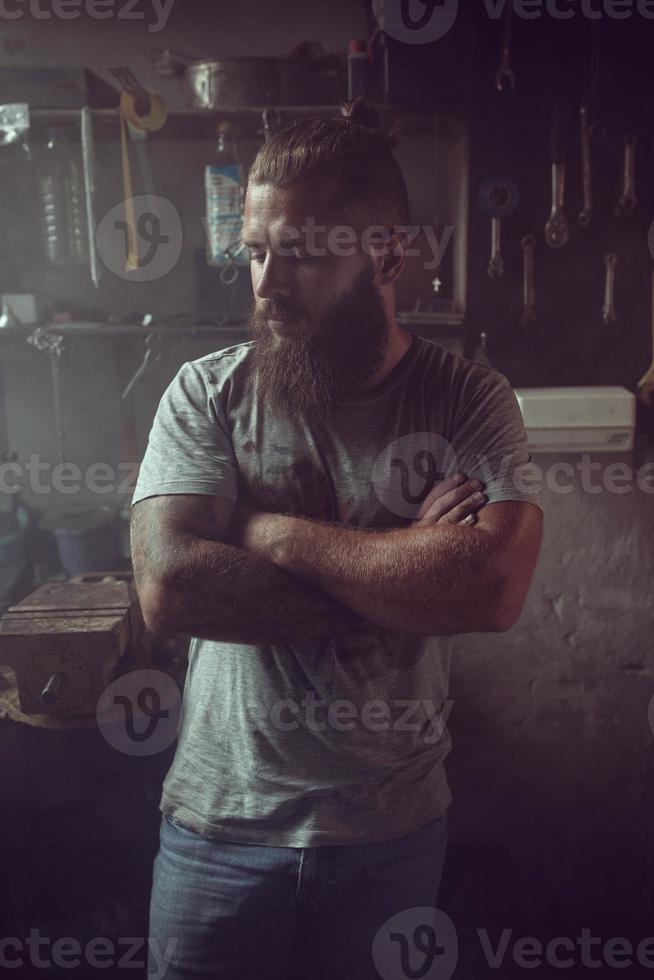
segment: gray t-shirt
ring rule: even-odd
[[[437,818],[452,802],[442,762],[452,746],[446,724],[452,638],[414,635],[370,625],[321,641],[282,645],[249,645],[192,638],[183,697],[183,716],[175,757],[164,783],[160,809],[172,818],[204,835],[238,842],[300,847],[385,840],[411,833]],[[219,495],[235,501],[241,488],[266,510],[363,527],[408,527],[430,487],[458,469],[484,481],[488,501],[525,500],[540,506],[539,491],[525,479],[516,480],[517,467],[531,461],[519,406],[507,378],[489,367],[455,355],[441,345],[414,335],[410,348],[383,382],[363,396],[340,401],[328,423],[307,425],[302,418],[276,415],[259,396],[254,369],[254,341],[242,343],[184,364],[163,395],[154,420],[133,500],[174,493]]]

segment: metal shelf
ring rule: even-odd
[[[295,117],[301,116],[339,114],[340,104],[319,105],[225,106],[210,109],[194,108],[169,108],[166,122],[161,129],[149,134],[147,138],[157,140],[175,138],[196,139],[214,137],[216,122],[222,117],[228,116],[262,124],[264,111],[268,111],[271,124],[274,128],[275,113],[279,113],[279,122],[288,123]],[[399,120],[405,134],[424,133],[426,128],[426,120],[433,119],[438,111],[433,107],[378,103],[377,107],[382,118],[390,123]],[[30,109],[30,119],[39,129],[51,124],[78,125],[82,109],[76,108],[61,108],[57,109]],[[111,132],[113,138],[118,138],[119,111],[118,107],[90,109],[94,124],[95,138],[106,139]]]

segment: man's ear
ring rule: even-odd
[[[407,231],[400,226],[389,226],[385,246],[385,253],[380,262],[379,272],[380,278],[380,285],[387,285],[395,281],[402,272],[406,259]]]

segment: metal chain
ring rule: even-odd
[[[62,335],[49,332],[44,328],[40,327],[27,337],[27,341],[39,350],[46,350],[50,356],[52,389],[55,419],[58,460],[62,466],[65,462],[65,447],[61,392],[60,358],[64,350],[64,339]]]

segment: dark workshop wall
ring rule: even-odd
[[[513,19],[513,63],[516,76],[515,89],[498,93],[493,78],[499,64],[498,22],[481,15],[477,18],[476,72],[471,100],[471,207],[468,323],[472,337],[485,329],[492,361],[516,385],[621,384],[633,390],[651,358],[651,272],[654,257],[648,247],[648,234],[654,215],[651,88],[653,77],[651,52],[654,24],[635,15],[628,20],[603,19],[594,23],[581,16],[576,3],[577,16],[561,21],[545,14],[537,20]],[[591,143],[595,208],[590,224],[584,228],[576,220],[582,206],[579,107],[589,83],[592,29],[598,31],[599,53],[598,115],[606,127],[606,138]],[[544,228],[551,209],[550,146],[551,109],[555,99],[562,104],[566,132],[566,210],[570,226],[570,240],[566,247],[556,250],[545,245]],[[490,219],[477,206],[477,194],[483,179],[500,176],[514,179],[521,197],[516,211],[502,223],[505,276],[494,281],[485,273],[490,253]],[[630,131],[637,133],[636,183],[639,203],[632,218],[616,217],[614,210],[622,174],[623,137]],[[528,329],[522,325],[522,237],[531,234],[536,236],[536,324]],[[604,257],[610,250],[619,254],[616,270],[616,322],[608,326],[603,323]]]

